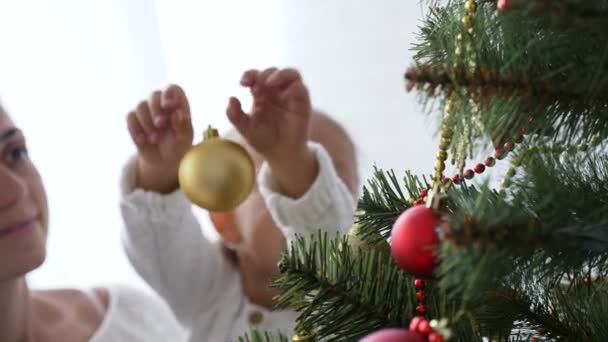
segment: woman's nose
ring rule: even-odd
[[[27,191],[27,185],[25,180],[19,175],[5,165],[0,164],[0,208],[9,207],[17,202],[26,195]]]

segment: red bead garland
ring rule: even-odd
[[[416,308],[416,312],[421,316],[426,316],[427,312],[427,308],[426,305],[422,304],[419,304]]]
[[[418,278],[414,280],[414,285],[417,291],[416,293],[417,297],[418,304],[416,308],[416,311],[419,316],[423,317],[425,316],[427,312],[427,308],[425,304],[424,303],[425,298],[423,290],[424,290],[425,285],[424,280]]]
[[[469,179],[469,180],[473,178],[475,174],[473,170],[472,169],[468,169],[464,171],[464,178]]]
[[[439,331],[436,331],[428,320],[420,316],[416,316],[411,319],[409,327],[409,331],[422,335],[425,341],[432,342],[443,342],[445,339]]]

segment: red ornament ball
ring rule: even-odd
[[[419,334],[411,332],[406,329],[389,328],[378,331],[366,336],[358,341],[361,342],[424,342],[424,338]]]
[[[499,11],[504,11],[506,8],[508,4],[508,1],[506,0],[498,0],[497,5]]]
[[[437,258],[437,249],[439,245],[439,240],[436,230],[439,224],[439,216],[431,209],[422,205],[418,205],[410,208],[401,214],[394,224],[391,233],[391,255],[402,270],[419,278],[424,278],[428,279],[433,277],[433,270],[436,264]]]

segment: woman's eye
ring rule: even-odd
[[[28,152],[27,147],[23,145],[24,146],[18,146],[14,148],[9,151],[8,159],[12,162],[17,162],[25,160],[29,159],[28,158]]]

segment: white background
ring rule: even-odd
[[[337,117],[351,132],[359,149],[362,178],[367,180],[375,163],[380,167],[401,172],[408,168],[419,174],[432,172],[436,150],[433,123],[422,111],[414,95],[405,93],[403,73],[413,60],[409,49],[424,11],[418,1],[398,0],[299,1],[261,0],[188,1],[184,0],[78,0],[16,1],[0,0],[0,98],[17,123],[25,129],[33,157],[45,180],[50,201],[51,227],[46,264],[29,277],[33,287],[82,286],[118,282],[143,286],[128,263],[121,248],[118,181],[123,162],[134,151],[127,134],[124,114],[149,92],[172,82],[184,86],[191,99],[197,131],[201,132],[209,123],[223,130],[229,127],[224,112],[228,96],[237,95],[247,101],[246,92],[238,87],[240,73],[250,67],[293,66],[300,69],[310,89],[315,105]]]

